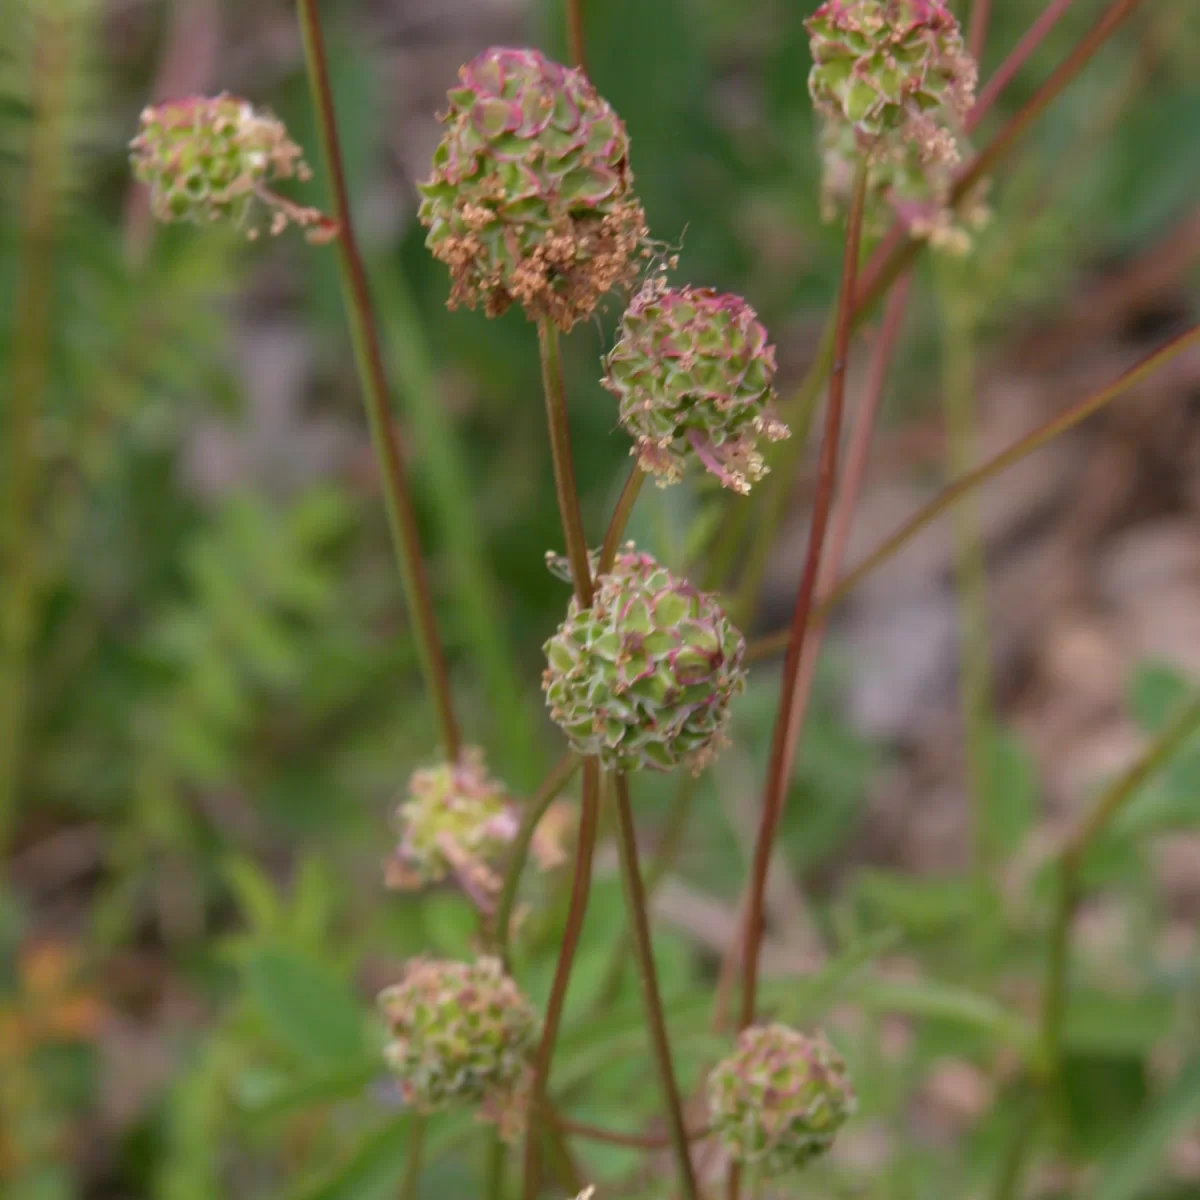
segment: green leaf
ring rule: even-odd
[[[1031,828],[1038,813],[1038,778],[1032,757],[1021,740],[1009,731],[994,728],[987,740],[986,754],[987,770],[983,836],[990,852],[997,858],[1013,853]]]
[[[1185,678],[1177,671],[1163,663],[1149,662],[1138,666],[1134,673],[1130,689],[1129,704],[1135,718],[1148,733],[1156,733],[1162,730],[1191,695],[1191,689]]]
[[[410,1117],[406,1114],[389,1122],[369,1135],[346,1160],[315,1185],[304,1187],[295,1193],[296,1200],[390,1200],[398,1194],[398,1187],[403,1178],[408,1156]]]
[[[1146,1107],[1124,1134],[1101,1159],[1095,1173],[1097,1184],[1092,1200],[1135,1200],[1161,1171],[1166,1149],[1176,1134],[1200,1122],[1200,1055],[1187,1065],[1164,1095]]]
[[[246,970],[247,988],[269,1031],[299,1058],[314,1062],[343,1062],[364,1057],[366,1043],[364,1014],[357,1000],[345,982],[322,965],[296,952],[280,947],[266,947],[251,957]]]
[[[342,1063],[325,1071],[303,1075],[297,1078],[274,1078],[260,1082],[252,1079],[240,1092],[241,1107],[252,1118],[266,1120],[309,1108],[319,1107],[352,1099],[360,1095],[384,1071],[381,1055],[372,1054]]]
[[[1171,996],[1157,994],[1119,995],[1076,986],[1072,991],[1064,1021],[1064,1043],[1075,1053],[1144,1055],[1155,1045],[1169,1027],[1173,1009]]]

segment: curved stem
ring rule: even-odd
[[[788,751],[791,716],[797,697],[797,680],[816,586],[820,560],[835,484],[844,393],[846,360],[851,332],[851,318],[868,174],[868,159],[865,154],[858,163],[847,226],[834,341],[834,358],[807,553],[795,603],[791,635],[782,678],[780,707],[776,718],[746,913],[741,1029],[753,1023],[755,1013],[759,954],[763,929],[763,907],[770,854],[791,773],[792,757]]]
[[[606,574],[612,567],[625,529],[645,479],[646,472],[636,462],[624,485],[606,531],[601,551],[597,572],[598,577]]]
[[[388,518],[423,671],[435,709],[440,736],[447,758],[458,757],[460,740],[446,664],[438,632],[434,606],[420,546],[418,529],[396,426],[392,417],[378,333],[365,271],[353,227],[323,37],[316,0],[298,0],[298,14],[303,40],[309,87],[316,114],[338,230],[336,241],[343,293],[354,352],[381,477]]]
[[[535,793],[526,803],[519,828],[511,846],[491,930],[491,941],[498,954],[507,965],[511,935],[512,918],[521,875],[539,823],[553,802],[566,786],[579,768],[583,760],[569,751],[556,764]]]
[[[407,1159],[400,1194],[400,1200],[417,1200],[419,1189],[419,1182],[422,1166],[424,1145],[428,1122],[427,1118],[416,1113],[412,1118],[410,1126]]]
[[[633,947],[643,999],[647,1026],[664,1101],[669,1135],[684,1200],[697,1200],[698,1193],[683,1113],[682,1102],[672,1062],[665,1018],[658,984],[644,890],[639,863],[628,782],[623,772],[613,775],[616,799],[616,829],[621,872],[629,916]]]
[[[593,592],[588,551],[579,505],[572,455],[562,376],[558,331],[550,321],[544,318],[537,323],[547,421],[550,438],[557,498],[566,546],[566,551],[576,595],[584,608],[591,605]]]
[[[530,1112],[524,1152],[524,1200],[536,1200],[540,1184],[539,1119],[546,1107],[549,1071],[562,1015],[569,979],[587,908],[599,807],[599,768],[597,760],[589,758],[583,761],[583,782],[580,825],[567,920],[545,1016],[542,1037],[536,1054],[530,1098]]]
[[[821,620],[872,571],[893,556],[915,536],[967,494],[1086,419],[1189,347],[1200,342],[1200,327],[1198,323],[1150,353],[1111,383],[1079,401],[1003,451],[952,483],[913,515],[820,599],[813,612],[813,621]],[[747,661],[757,661],[777,653],[789,643],[790,631],[780,630],[757,640],[748,648]]]

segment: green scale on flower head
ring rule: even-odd
[[[731,699],[744,688],[744,641],[714,597],[675,577],[648,554],[636,553],[630,544],[618,555],[612,571],[599,578],[592,607],[583,609],[573,597],[563,624],[545,646],[548,664],[542,680],[551,714],[578,753],[598,756],[605,767],[618,770],[669,769],[682,764],[699,771],[712,757],[722,742]]]
[[[490,316],[501,314],[516,300],[532,319],[546,317],[565,330],[593,311],[604,292],[632,281],[646,235],[644,213],[633,192],[625,126],[580,70],[566,68],[529,49],[490,48],[460,70],[460,86],[448,92],[449,109],[442,118],[447,130],[435,153],[431,177],[421,185],[420,221],[429,229],[426,245],[452,272],[451,304],[482,305]]]
[[[758,435],[773,441],[789,436],[789,430],[773,413],[775,364],[774,349],[753,309],[741,297],[704,288],[668,288],[657,278],[636,295],[624,313],[618,340],[604,361],[603,386],[618,396],[620,423],[635,440],[634,450],[643,469],[657,475],[661,484],[676,481],[690,457],[697,459],[726,486],[743,493],[767,471],[755,444]]]
[[[798,1169],[830,1149],[837,1131],[858,1106],[843,1060],[820,1033],[814,1039],[780,1024],[748,1028],[740,1034],[735,1051],[719,1062],[709,1075],[707,1089],[710,1125],[731,1159],[768,1178]]]
[[[965,50],[957,21],[940,0],[827,0],[807,21],[814,64],[809,77],[810,93],[818,110],[833,122],[848,122],[866,144],[898,138],[915,146],[924,162],[955,160],[958,151],[947,125],[963,121],[973,102],[977,72],[975,62]]]
[[[317,210],[297,205],[271,190],[269,185],[277,180],[310,178],[310,171],[281,121],[234,96],[223,94],[213,97],[192,97],[148,107],[141,114],[139,132],[131,143],[131,164],[136,177],[151,188],[151,211],[163,222],[186,221],[197,223],[229,222],[246,229],[252,238],[259,232],[253,218],[256,210],[270,212],[270,232],[278,234],[291,222],[308,228],[310,241],[327,240],[337,233],[336,225]]]
[[[384,1051],[387,1062],[396,1075],[406,1102],[419,1112],[432,1113],[459,1106],[503,1107],[506,1100],[518,1094],[525,1083],[539,1036],[539,1022],[534,1009],[496,958],[482,958],[472,963],[423,959],[410,960],[400,982],[384,990],[377,1000],[392,1035]]]

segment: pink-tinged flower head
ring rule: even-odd
[[[764,1179],[794,1171],[828,1151],[840,1126],[856,1111],[857,1101],[841,1057],[820,1033],[814,1039],[780,1024],[748,1028],[740,1035],[734,1052],[718,1063],[709,1076],[707,1091],[711,1127],[732,1160],[757,1172]]]
[[[723,485],[744,493],[766,470],[756,442],[760,436],[773,441],[789,436],[788,428],[773,413],[775,364],[774,349],[753,309],[741,297],[703,288],[667,288],[658,278],[642,289],[624,313],[617,342],[604,361],[603,385],[618,397],[620,423],[635,440],[634,450],[643,468],[668,483],[679,479],[688,460],[699,460]]]
[[[808,82],[816,108],[834,123],[849,123],[861,141],[874,147],[898,138],[915,146],[924,161],[954,161],[957,149],[950,129],[964,119],[973,102],[978,68],[964,46],[957,20],[940,0],[828,0],[807,21],[814,64]]]
[[[682,764],[698,771],[715,755],[723,741],[732,698],[744,688],[744,640],[713,596],[676,577],[649,555],[636,552],[630,543],[617,557],[613,569],[599,579],[592,607],[584,609],[572,598],[565,621],[545,646],[548,663],[542,680],[551,714],[578,754],[598,756],[605,767],[618,770],[669,769]]]
[[[135,176],[151,189],[151,210],[159,221],[229,222],[246,229],[252,238],[259,233],[258,213],[268,214],[270,232],[277,234],[292,222],[308,229],[310,241],[327,240],[337,234],[336,225],[317,210],[297,205],[270,189],[274,182],[294,178],[305,180],[311,175],[300,150],[279,120],[234,96],[223,94],[213,97],[190,97],[145,108],[141,115],[138,135],[131,142],[131,163]]]
[[[431,178],[421,185],[420,219],[429,231],[426,244],[452,273],[451,305],[483,306],[488,315],[499,315],[515,301],[533,318],[547,317],[564,330],[593,311],[604,292],[631,282],[646,235],[644,213],[633,192],[628,140],[623,123],[580,70],[564,67],[529,49],[490,48],[460,70],[460,85],[448,93],[449,107],[442,119],[447,129],[434,156]]]

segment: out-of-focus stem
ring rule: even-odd
[[[757,997],[758,962],[763,930],[763,905],[771,851],[793,765],[788,752],[790,720],[796,697],[796,682],[805,642],[836,477],[845,382],[846,359],[850,341],[852,308],[868,173],[868,156],[863,154],[857,167],[848,219],[834,338],[834,358],[806,557],[795,603],[791,635],[783,672],[780,706],[774,729],[760,824],[754,855],[746,914],[741,1029],[753,1023]]]
[[[627,778],[620,772],[613,776],[616,800],[616,829],[621,872],[627,904],[635,960],[644,1003],[647,1027],[664,1101],[668,1131],[675,1159],[680,1188],[685,1200],[697,1200],[698,1193],[683,1113],[682,1102],[672,1062],[665,1018],[658,984],[644,890],[638,858],[635,830]]]
[[[54,251],[58,193],[56,173],[63,160],[63,79],[69,67],[71,31],[64,12],[34,16],[37,65],[32,71],[30,138],[21,231],[18,246],[16,303],[13,312],[11,373],[8,394],[1,408],[3,477],[0,481],[0,708],[0,852],[2,856],[15,816],[20,787],[27,704],[29,654],[36,616],[37,562],[34,516],[37,476],[36,423],[48,384],[53,303]]]
[[[972,810],[976,868],[986,868],[990,848],[987,836],[988,772],[988,747],[991,726],[989,628],[987,616],[985,552],[973,495],[967,496],[955,508],[955,546],[959,612],[960,699],[963,722],[967,788]],[[938,278],[943,310],[943,408],[947,439],[948,477],[953,478],[966,474],[974,457],[972,447],[975,418],[972,342],[975,321],[968,283],[954,266],[945,265]]]
[[[992,0],[974,0],[971,10],[967,41],[968,50],[978,64],[981,60],[986,41],[992,5]]]
[[[1062,413],[949,485],[905,522],[857,566],[845,575],[816,605],[812,620],[821,620],[870,573],[900,550],[915,536],[965,496],[1084,420],[1190,347],[1200,343],[1200,325],[1195,325],[1150,353],[1111,383],[1077,402]],[[785,648],[790,638],[790,630],[780,630],[755,641],[747,650],[747,660],[752,662],[767,658]]]
[[[309,88],[317,119],[324,162],[331,186],[333,214],[338,227],[337,250],[343,291],[354,353],[381,478],[390,527],[424,674],[436,714],[439,733],[447,758],[456,759],[461,742],[452,700],[449,676],[442,648],[398,434],[392,416],[377,327],[365,271],[354,232],[317,0],[298,0],[298,14],[303,39]]]
[[[560,1129],[568,1135],[594,1141],[633,1148],[650,1150],[665,1149],[669,1144],[669,1138],[662,1135],[642,1135],[606,1129],[593,1125],[564,1118],[556,1117],[557,1123]],[[687,1132],[689,1141],[696,1141],[708,1136],[709,1129],[703,1128]]]
[[[492,923],[492,942],[499,956],[508,964],[512,918],[521,877],[538,825],[554,800],[566,786],[579,768],[583,760],[569,751],[557,763],[535,793],[526,803],[518,830],[511,847],[500,894]]]
[[[546,1107],[550,1067],[560,1025],[568,984],[586,913],[591,881],[592,863],[598,821],[600,772],[597,759],[589,758],[583,761],[583,784],[580,823],[567,919],[544,1020],[542,1036],[535,1059],[524,1158],[524,1200],[536,1200],[540,1185],[539,1128]]]
[[[400,1193],[400,1200],[417,1200],[423,1157],[424,1145],[428,1122],[426,1117],[414,1113],[410,1123],[408,1151],[404,1177]]]

